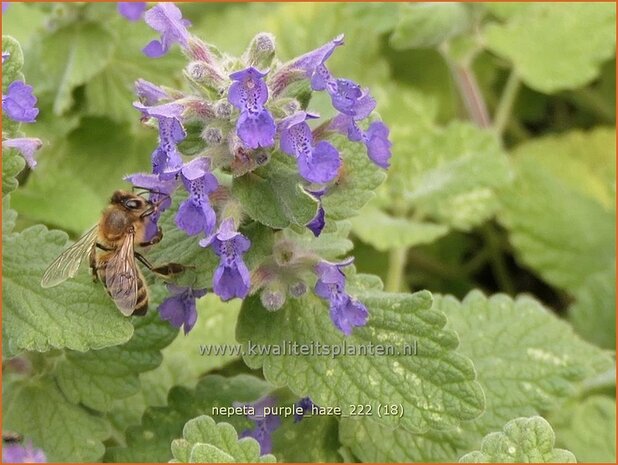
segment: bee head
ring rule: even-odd
[[[120,190],[114,192],[111,199],[112,204],[120,206],[126,210],[130,212],[138,212],[143,211],[149,207],[151,203],[147,200],[140,196],[135,194]]]

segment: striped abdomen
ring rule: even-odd
[[[123,301],[126,297],[126,295],[135,293],[135,304],[131,315],[138,316],[142,316],[146,314],[148,308],[149,298],[148,289],[144,281],[144,277],[138,267],[134,266],[133,272],[134,280],[123,289]],[[115,253],[115,252],[101,254],[97,259],[96,270],[98,278],[103,284],[108,294],[112,299],[116,299],[108,287],[107,270],[107,266],[110,259]],[[116,305],[122,310],[121,306],[118,301],[115,301]],[[120,273],[116,270],[113,270],[114,273]]]

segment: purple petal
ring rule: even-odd
[[[293,60],[290,64],[285,66],[298,69],[302,69],[306,72],[308,77],[312,76],[317,66],[323,64],[332,54],[336,48],[344,43],[344,35],[340,34],[334,39],[328,43]]]
[[[229,78],[234,81],[230,87],[227,100],[242,111],[245,110],[254,113],[259,113],[268,99],[268,89],[263,79],[266,74],[261,72],[253,67],[231,74]]]
[[[33,88],[20,81],[13,81],[8,87],[7,94],[2,96],[2,111],[11,119],[18,122],[31,123],[35,122],[36,117],[40,111],[36,107],[37,99],[33,94]]]
[[[153,40],[147,44],[142,50],[144,54],[150,58],[158,58],[165,55],[167,53],[167,49],[164,49],[163,44],[157,40]]]
[[[241,113],[236,126],[237,134],[247,148],[254,149],[261,147],[271,147],[274,143],[274,139],[276,131],[276,126],[273,118],[267,109],[263,109],[260,113],[254,114],[247,112]]]
[[[182,18],[182,13],[174,3],[160,3],[145,13],[145,20],[148,25],[161,34],[161,42],[155,41],[150,42],[143,50],[146,55],[154,58],[159,57],[165,54],[173,43],[178,43],[183,47],[187,47],[188,43],[189,34],[186,28],[188,22]]]
[[[198,157],[193,159],[182,167],[182,176],[186,179],[192,181],[202,177],[210,173],[210,160],[205,157]]]
[[[375,108],[376,102],[367,91],[363,91],[357,83],[347,79],[337,79],[336,92],[330,92],[333,105],[340,112],[353,117],[356,120],[365,119]]]
[[[2,141],[2,148],[13,148],[19,151],[22,155],[30,168],[34,169],[37,164],[34,153],[42,147],[42,143],[40,139],[34,138],[15,138]]]
[[[2,52],[2,65],[10,56],[10,52]]]
[[[178,184],[176,180],[163,180],[157,175],[146,173],[137,173],[123,177],[123,179],[135,186],[166,194],[170,194],[174,190]]]
[[[46,463],[47,461],[45,454],[41,449],[34,448],[31,443],[24,445],[18,444],[3,444],[2,451],[2,463]],[[3,2],[3,10],[5,5]]]
[[[169,96],[163,89],[156,85],[148,81],[142,79],[138,79],[135,83],[135,90],[136,94],[140,100],[143,105],[150,106],[156,105],[160,100],[165,98],[169,98]]]
[[[359,326],[363,326],[367,323],[368,317],[368,309],[360,302],[352,298],[346,294],[343,294],[340,299],[338,299],[331,301],[330,314],[331,319],[334,325],[348,337],[352,332],[353,327]]]
[[[9,2],[2,2],[2,12],[4,12],[9,8],[10,4]]]
[[[165,118],[170,118],[181,119],[184,108],[182,105],[173,102],[160,105],[150,106],[146,106],[136,101],[133,105],[136,109],[140,110],[144,115],[158,119]]]
[[[161,319],[168,321],[174,326],[178,328],[183,327],[185,335],[191,330],[197,321],[197,315],[195,299],[195,295],[190,288],[181,288],[177,286],[167,286],[172,291],[172,295],[163,301],[159,307],[159,311]]]
[[[211,234],[216,222],[216,214],[208,202],[204,202],[200,205],[196,205],[190,198],[181,203],[175,218],[175,224],[181,229],[191,236],[203,233],[207,235]]]
[[[124,17],[130,21],[135,21],[140,20],[146,9],[146,2],[117,2],[117,8],[118,12]]]
[[[250,286],[250,276],[247,268],[242,259],[237,259],[232,266],[219,265],[213,276],[213,290],[224,302],[235,297],[244,298],[248,293]]]
[[[310,157],[299,156],[297,160],[300,174],[308,181],[321,184],[332,181],[337,175],[341,164],[341,160],[338,151],[328,141],[320,141],[314,148]]]
[[[306,114],[303,112],[299,112],[287,119],[286,124],[281,132],[281,138],[280,142],[281,148],[284,152],[297,157],[301,156],[306,157],[310,156],[312,150],[313,136],[309,125],[305,122]],[[297,120],[301,117],[303,118],[299,121]]]
[[[384,123],[376,121],[371,124],[365,134],[365,145],[366,143],[369,158],[377,165],[385,169],[389,167],[389,162],[391,155],[391,148],[392,144],[389,139],[389,129]]]
[[[318,237],[321,233],[325,225],[325,212],[320,202],[317,213],[314,218],[305,226],[311,230],[315,237]]]

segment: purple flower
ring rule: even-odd
[[[263,79],[266,75],[252,66],[244,70],[231,74],[230,78],[234,81],[230,87],[228,95],[229,102],[241,111],[236,127],[238,136],[248,148],[269,147],[274,145],[274,138],[276,130],[274,119],[268,110],[263,107],[268,99],[268,89]]]
[[[182,18],[182,14],[178,7],[173,3],[160,3],[145,13],[145,20],[147,24],[161,34],[161,41],[153,40],[143,49],[144,54],[151,58],[157,58],[166,54],[173,43],[177,43],[186,48],[188,45],[189,34],[186,28],[191,23]]]
[[[352,333],[352,328],[356,326],[363,326],[367,323],[368,315],[367,309],[362,303],[355,299],[345,292],[346,279],[345,275],[340,269],[351,264],[353,260],[350,259],[340,263],[331,263],[324,261],[317,264],[315,268],[318,279],[315,288],[315,293],[320,297],[329,301],[330,305],[330,317],[335,327],[348,336]]]
[[[2,2],[2,12],[4,12],[9,8],[10,4],[9,2]]]
[[[43,450],[33,447],[31,443],[24,445],[18,444],[4,444],[2,448],[2,463],[46,463],[46,457]]]
[[[304,112],[298,112],[280,122],[281,134],[281,149],[286,153],[295,157],[301,176],[310,182],[319,183],[326,183],[332,181],[337,175],[342,162],[337,150],[328,141],[320,141],[314,147],[312,131],[305,120],[318,117]]]
[[[193,289],[189,287],[182,287],[171,284],[165,284],[172,295],[163,301],[159,307],[159,312],[162,319],[170,322],[171,325],[178,328],[183,327],[184,333],[188,334],[195,324],[197,320],[196,300],[206,294],[206,289]]]
[[[204,247],[211,245],[214,251],[220,258],[220,262],[213,276],[213,290],[222,300],[226,301],[235,297],[244,298],[248,294],[250,287],[250,275],[247,267],[243,259],[244,253],[249,249],[251,244],[248,238],[237,231],[232,218],[227,218],[221,224],[216,234],[211,237],[201,240],[200,245]]]
[[[309,397],[304,397],[295,403],[295,414],[294,412],[295,419],[295,423],[300,422],[303,418],[306,413],[311,411],[314,404]],[[296,408],[300,408],[298,407],[302,408],[302,413],[296,413]]]
[[[140,110],[144,116],[156,118],[159,124],[159,145],[152,154],[152,159],[153,173],[161,175],[164,177],[172,177],[182,168],[182,159],[176,145],[186,137],[186,133],[180,121],[183,109],[182,105],[171,103],[155,106],[147,107],[139,103],[134,103],[134,107]]]
[[[10,52],[2,52],[2,65],[10,56]]]
[[[253,403],[245,404],[254,408],[254,415],[246,415],[250,420],[254,421],[255,425],[252,429],[245,430],[239,434],[239,438],[250,437],[254,438],[260,444],[260,453],[263,455],[270,453],[272,450],[272,434],[281,424],[281,420],[279,416],[274,414],[265,414],[265,407],[274,407],[276,403],[276,397],[268,395]],[[244,405],[237,402],[233,402],[235,407]]]
[[[2,148],[13,148],[19,151],[22,155],[30,168],[34,169],[37,164],[34,156],[36,151],[40,149],[42,145],[41,139],[36,138],[15,138],[2,141]]]
[[[169,98],[169,95],[163,89],[156,85],[148,81],[142,79],[138,79],[135,83],[135,91],[140,101],[143,105],[150,106],[156,105],[160,100],[165,98]]]
[[[153,239],[157,234],[159,229],[158,222],[163,211],[167,210],[171,205],[171,193],[176,189],[178,182],[174,179],[161,179],[158,175],[142,173],[137,173],[125,177],[124,179],[132,184],[137,188],[142,188],[150,191],[149,195],[149,199],[155,206],[155,210],[148,218],[144,240],[149,241]]]
[[[275,94],[279,94],[286,86],[298,79],[296,72],[301,71],[301,76],[310,80],[314,90],[323,90],[326,85],[325,81],[330,75],[324,64],[326,60],[330,57],[336,48],[344,43],[344,37],[341,33],[336,38],[324,45],[318,48],[292,60],[283,66],[273,77],[273,87],[276,89]]]
[[[319,191],[310,191],[310,193],[316,197],[319,201],[318,205],[318,209],[316,214],[310,222],[306,224],[306,227],[311,230],[315,237],[318,237],[321,233],[325,225],[325,211],[322,204],[321,198],[325,194],[326,190],[324,189]]]
[[[366,147],[369,158],[377,165],[385,169],[389,167],[389,161],[391,157],[391,148],[392,144],[389,139],[389,129],[383,122],[377,121],[372,122],[367,131],[363,131],[358,125],[353,117],[339,113],[329,124],[329,129],[337,131],[347,135],[351,141],[363,142]]]
[[[130,21],[135,21],[140,20],[146,9],[146,2],[117,2],[117,8],[118,12],[124,17]]]
[[[218,182],[214,175],[210,172],[210,163],[208,159],[204,157],[200,157],[192,160],[184,165],[180,171],[181,178],[189,196],[179,207],[175,220],[176,225],[189,235],[196,235],[202,233],[209,237],[213,234],[216,223],[216,215],[210,203],[208,195],[216,190],[218,186]]]
[[[20,81],[13,81],[8,87],[6,95],[2,94],[2,109],[5,114],[14,121],[28,123],[33,123],[40,110],[36,107],[37,99],[33,94],[33,88]]]
[[[334,86],[327,88],[331,97],[332,102],[335,109],[344,114],[352,117],[356,121],[366,118],[375,109],[376,103],[372,96],[368,93],[367,89],[363,90],[359,85],[352,81],[347,79],[336,79]]]

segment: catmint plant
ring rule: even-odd
[[[251,177],[253,171],[289,157],[296,166],[296,182],[307,197],[315,200],[315,215],[305,226],[317,238],[328,223],[329,212],[322,203],[346,166],[335,136],[340,133],[357,144],[379,168],[388,168],[391,152],[388,128],[381,121],[369,119],[377,105],[370,91],[351,80],[334,76],[327,67],[327,60],[344,42],[343,34],[315,50],[282,63],[276,55],[276,38],[268,33],[256,34],[241,57],[229,56],[190,33],[190,23],[182,17],[180,9],[172,3],[161,3],[145,12],[145,22],[161,36],[144,46],[143,53],[153,59],[161,59],[177,45],[189,61],[183,73],[188,81],[185,89],[172,89],[141,79],[134,84],[138,100],[134,104],[144,123],[159,129],[159,143],[151,155],[152,172],[131,175],[126,178],[135,185],[153,190],[154,202],[161,193],[181,198],[175,214],[175,226],[197,241],[200,247],[212,249],[220,261],[214,270],[210,289],[224,301],[259,292],[265,308],[274,312],[282,307],[288,294],[293,298],[301,297],[313,281],[315,294],[329,303],[331,321],[343,334],[350,335],[354,327],[366,325],[369,314],[367,307],[346,292],[343,267],[351,264],[351,260],[333,265],[308,248],[283,239],[274,241],[271,263],[250,269],[244,258],[253,245],[243,230],[257,219],[247,215],[241,201],[230,187],[230,178]],[[196,322],[195,299],[205,292],[172,286],[173,295],[160,306],[161,317],[188,333]],[[324,120],[306,107],[312,92],[327,92],[337,116]],[[198,136],[200,142],[190,157],[181,148],[190,134]],[[156,234],[160,213],[172,205],[167,202],[151,219],[151,231]]]
[[[15,80],[9,83],[6,89],[6,93],[2,93],[2,109],[3,119],[5,117],[12,122],[3,128],[2,141],[2,145],[3,149],[14,149],[22,155],[28,166],[32,169],[36,168],[37,162],[35,156],[36,152],[42,147],[42,142],[39,138],[26,137],[22,137],[18,129],[20,123],[34,123],[39,113],[37,106],[37,98],[34,94],[33,87],[27,84],[23,81],[23,77],[15,75]],[[2,61],[3,71],[6,75],[5,66],[15,69],[12,61],[16,58],[11,56],[11,52],[2,50]],[[10,77],[16,73],[10,71],[9,69],[8,73]]]

